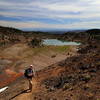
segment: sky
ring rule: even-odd
[[[12,27],[21,29],[26,30],[59,30],[76,29],[85,29],[96,28],[100,28],[100,0],[0,0],[0,24],[1,26]]]

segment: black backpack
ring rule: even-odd
[[[29,69],[26,69],[24,75],[27,77],[33,77],[33,70],[31,68],[27,68]]]

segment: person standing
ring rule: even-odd
[[[29,68],[26,69],[24,73],[24,76],[28,79],[29,83],[29,89],[28,89],[30,93],[32,90],[32,78],[35,77],[35,71],[32,64],[31,66],[30,64]]]

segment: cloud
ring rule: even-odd
[[[26,29],[24,28],[29,29],[27,28],[32,29],[65,29],[63,30],[70,29],[83,29],[81,28],[85,29],[94,28],[99,28],[100,24],[98,21],[96,21],[86,22],[88,21],[84,22],[73,23],[67,24],[49,24],[37,22],[32,21],[34,22],[30,21],[32,22],[20,22],[6,21],[0,21],[0,23],[4,25],[5,26],[13,27],[21,29]]]
[[[98,23],[100,23],[99,18],[100,20],[100,1],[96,0],[41,0],[43,1],[39,0],[0,0],[0,15],[3,17],[0,17],[0,25],[10,26],[20,28],[51,28],[49,29],[55,28],[59,28],[59,27],[63,29],[66,28],[91,28],[95,27],[99,28],[100,24]]]

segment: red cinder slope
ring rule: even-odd
[[[7,69],[1,74],[0,75],[0,88],[1,88],[8,85],[9,84],[15,80],[23,75],[23,73],[17,73],[9,69]]]

